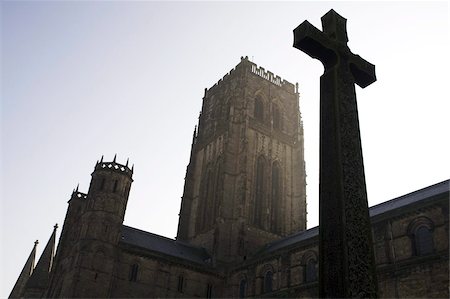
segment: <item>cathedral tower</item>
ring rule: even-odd
[[[55,272],[60,274],[52,276],[48,297],[109,297],[109,287],[112,281],[113,267],[117,254],[117,245],[119,241],[132,180],[133,170],[128,167],[128,162],[124,165],[117,163],[115,156],[113,162],[103,162],[103,156],[101,161],[97,162],[93,173],[88,193],[84,194],[75,189],[69,201],[69,206],[60,239],[60,244],[56,255]]]
[[[229,262],[242,260],[263,244],[306,228],[306,211],[305,172],[303,146],[303,131],[300,112],[298,87],[263,69],[259,68],[246,57],[228,74],[212,87],[205,90],[198,128],[194,133],[190,160],[187,170],[179,220],[177,239],[207,248],[218,262]]]

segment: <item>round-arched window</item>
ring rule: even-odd
[[[434,252],[433,239],[432,233],[428,227],[424,226],[419,226],[416,230],[414,234],[415,247],[416,255],[421,256],[430,254]]]
[[[245,278],[241,280],[239,286],[239,298],[245,298],[247,289],[247,281]]]
[[[273,286],[273,272],[270,270],[266,272],[264,278],[264,293],[267,293],[272,292]]]

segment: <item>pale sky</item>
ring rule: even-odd
[[[197,122],[204,92],[239,63],[241,56],[248,56],[250,60],[300,87],[300,108],[304,121],[307,181],[308,229],[318,224],[319,77],[324,72],[321,63],[292,47],[293,39],[292,30],[306,19],[321,30],[320,17],[332,8],[346,18],[350,49],[376,66],[377,82],[364,89],[357,88],[358,103],[369,205],[380,203],[449,178],[450,152],[449,129],[449,7],[447,2],[102,2],[16,2],[2,1],[1,6],[1,256],[0,298],[8,296],[37,238],[39,242],[38,256],[44,247],[56,222],[62,227],[70,194],[79,182],[82,193],[87,191],[95,163],[103,154],[108,162],[116,154],[118,163],[125,163],[128,156],[135,165],[134,178],[124,224],[172,238],[176,235],[178,216],[193,129]]]

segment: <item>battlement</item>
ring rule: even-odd
[[[115,156],[113,161],[111,162],[103,162],[103,155],[101,159],[101,160],[96,162],[95,171],[100,170],[106,170],[113,171],[119,173],[124,174],[131,178],[133,174],[134,170],[134,164],[131,169],[128,166],[128,159],[125,166],[116,162],[116,156]]]
[[[267,71],[262,67],[258,67],[257,65],[252,62],[249,61],[251,65],[251,72],[256,75],[268,81],[281,88],[285,89],[290,92],[293,93],[298,92],[298,90],[295,85],[287,81],[267,70]]]
[[[298,93],[298,84],[295,85],[287,81],[267,70],[267,72],[263,67],[259,67],[248,59],[248,56],[244,57],[241,57],[241,61],[236,67],[232,69],[226,74],[216,83],[210,88],[205,90],[205,96],[208,91],[212,91],[219,86],[229,78],[237,70],[241,68],[247,69],[252,73],[291,93]]]
[[[219,86],[225,81],[241,66],[242,62],[244,59],[245,58],[241,57],[241,63],[240,63],[223,76],[223,78],[219,79],[220,80],[211,87],[212,88],[206,89],[205,90],[205,96],[207,92],[213,90]]]
[[[268,71],[266,72],[264,68],[260,67],[259,68],[255,65],[252,65],[251,68],[252,73],[253,73],[263,78],[280,87],[282,87],[282,79],[278,76],[274,76],[274,74],[272,72]]]
[[[76,190],[74,190],[71,196],[71,199],[83,199],[83,200],[87,198],[87,194],[80,192]]]

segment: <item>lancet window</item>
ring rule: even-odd
[[[138,264],[134,264],[130,266],[129,281],[137,281],[137,276],[139,267]]]
[[[281,228],[280,223],[280,216],[281,194],[281,184],[280,169],[280,165],[275,161],[272,166],[272,195],[271,202],[272,224],[272,231],[279,233]]]
[[[212,201],[213,185],[213,178],[209,169],[202,181],[202,190],[201,195],[199,200],[200,200],[197,211],[197,231],[203,231],[211,222],[212,224],[212,219],[213,215],[211,215],[214,209],[214,205]]]
[[[207,284],[206,293],[206,298],[212,298],[212,290],[213,288],[212,284]]]
[[[264,106],[263,102],[261,98],[257,97],[255,100],[254,109],[254,117],[258,120],[262,122],[264,121]]]
[[[215,187],[214,196],[214,204],[212,213],[212,217],[213,223],[212,221],[213,224],[215,220],[219,215],[219,211],[221,199],[223,196],[223,178],[224,180],[223,174],[223,170],[222,163],[219,161],[217,168],[216,177]]]
[[[263,221],[264,199],[264,180],[265,162],[263,156],[260,156],[257,160],[256,170],[255,187],[255,195],[254,202],[255,200],[254,209],[254,223],[256,226],[263,227]]]
[[[177,291],[181,293],[183,293],[184,283],[184,277],[181,275],[179,275],[178,278],[178,282]]]
[[[273,129],[277,130],[281,130],[281,118],[280,111],[277,105],[275,104],[273,104],[272,109],[272,115]]]
[[[244,277],[240,282],[239,287],[239,298],[244,298],[246,296],[247,288],[247,281]]]

